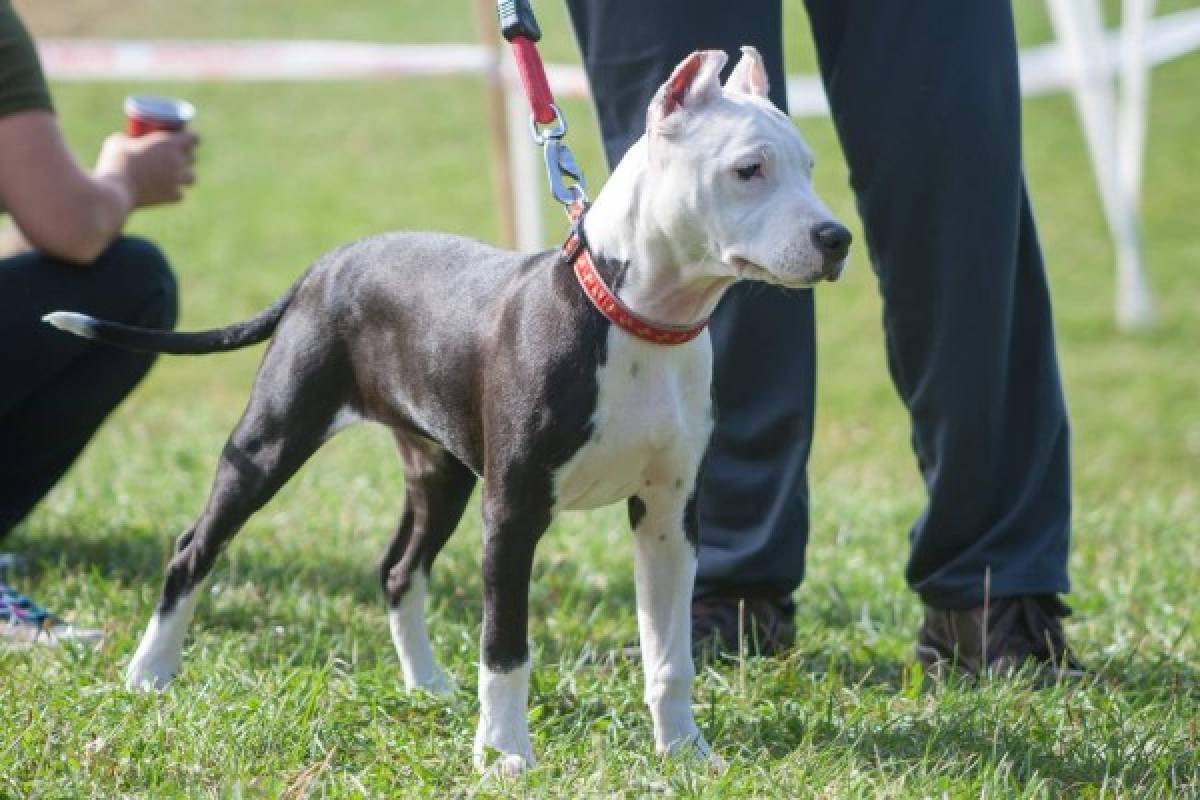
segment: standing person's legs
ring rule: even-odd
[[[157,328],[172,328],[176,318],[176,285],[170,270],[160,251],[146,241],[125,236],[114,243],[95,263],[85,266],[70,265],[34,252],[0,261],[0,538],[13,528],[53,486],[74,461],[105,418],[148,372],[154,355],[126,352],[66,335],[41,322],[42,315],[55,310],[70,310],[136,325]]]
[[[1020,138],[1020,102],[1012,12],[1007,0],[878,3],[855,0],[807,0],[826,87],[882,291],[889,364],[893,380],[912,417],[914,450],[929,493],[929,503],[913,528],[907,580],[928,607],[926,633],[940,626],[938,647],[969,639],[985,598],[985,576],[989,576],[993,611],[1012,608],[1005,598],[1030,604],[1005,617],[1055,629],[1063,609],[1054,595],[1069,590],[1067,571],[1070,506],[1067,418],[1060,383],[1045,273],[1022,173]]]
[[[815,356],[812,292],[775,292],[748,285],[735,285],[721,302],[710,324],[715,358],[716,427],[698,493],[700,542],[694,627],[695,637],[717,636],[725,647],[736,648],[738,598],[744,598],[759,647],[767,652],[791,641],[791,593],[802,581],[808,528],[808,497],[805,471],[813,423]],[[723,49],[736,61],[740,45],[756,45],[766,62],[772,101],[786,109],[780,0],[665,2],[637,0],[568,0],[595,100],[609,162],[614,165],[644,131],[646,108],[653,94],[684,56],[697,49]]]

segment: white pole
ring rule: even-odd
[[[1118,324],[1125,328],[1144,327],[1153,322],[1153,311],[1143,271],[1136,210],[1130,204],[1118,178],[1116,124],[1116,102],[1110,77],[1111,69],[1099,7],[1095,0],[1048,0],[1048,6],[1057,37],[1061,40],[1070,68],[1072,90],[1081,119],[1103,206],[1116,249],[1118,287],[1116,300]]]
[[[1154,0],[1123,0],[1120,54],[1122,80],[1117,134],[1118,144],[1118,174],[1121,185],[1133,208],[1138,209],[1140,201],[1149,94],[1149,66],[1146,42],[1146,24],[1153,12]]]
[[[1138,234],[1139,251],[1132,257],[1128,254],[1118,260],[1118,283],[1117,310],[1118,320],[1123,327],[1144,327],[1153,321],[1154,313],[1152,299],[1143,270],[1141,255],[1140,205],[1149,98],[1149,72],[1145,36],[1147,23],[1153,12],[1154,0],[1123,0],[1120,48],[1121,89],[1117,121],[1116,180]]]
[[[505,81],[505,87],[508,127],[508,140],[513,168],[512,201],[516,216],[517,249],[524,252],[532,252],[544,248],[545,236],[542,215],[542,192],[547,191],[543,165],[540,152],[530,137],[528,120],[530,112],[524,96],[520,89],[514,88],[513,81]]]
[[[514,192],[505,89],[501,69],[502,61],[500,42],[496,26],[496,5],[490,0],[475,0],[474,7],[480,39],[480,45],[487,57],[484,72],[489,151],[492,173],[493,195],[498,226],[498,241],[503,248],[512,249],[516,247],[516,210],[512,203]]]

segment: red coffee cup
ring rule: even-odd
[[[129,136],[136,137],[157,131],[179,131],[184,129],[195,116],[195,106],[184,100],[152,95],[131,95],[124,100],[124,111],[127,118],[126,132]]]

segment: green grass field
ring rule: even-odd
[[[1074,428],[1075,515],[1070,636],[1098,678],[1087,686],[1036,691],[1023,682],[934,683],[909,664],[920,608],[902,581],[907,527],[923,503],[904,415],[885,374],[878,292],[861,246],[845,282],[819,290],[820,381],[809,578],[799,593],[798,645],[786,658],[703,670],[694,693],[700,725],[732,767],[719,777],[655,757],[636,666],[605,657],[634,634],[631,545],[621,509],[561,518],[541,545],[532,592],[534,675],[531,704],[538,769],[514,784],[483,783],[470,767],[480,597],[477,508],[448,548],[432,578],[431,627],[435,649],[461,686],[452,703],[404,695],[373,567],[399,516],[403,478],[387,434],[358,428],[329,444],[246,528],[216,569],[177,683],[161,697],[124,691],[121,675],[156,599],[170,544],[203,504],[217,455],[244,402],[261,350],[161,364],[36,513],[3,544],[30,560],[18,585],[73,620],[107,628],[101,650],[0,652],[0,797],[334,797],[483,796],[920,797],[1199,796],[1200,792],[1200,622],[1195,613],[1200,571],[1200,180],[1200,55],[1188,56],[1155,72],[1144,202],[1146,253],[1162,320],[1152,332],[1124,336],[1112,325],[1113,257],[1072,105],[1063,95],[1026,104],[1026,163],[1055,298],[1060,349]],[[165,84],[155,88],[194,99],[201,110],[199,184],[183,206],[140,214],[131,229],[160,241],[181,275],[184,327],[223,324],[263,307],[324,249],[387,229],[436,229],[495,238],[479,85],[466,79],[420,82],[293,84]],[[324,37],[403,41],[472,41],[475,35],[469,4],[144,0],[49,3],[17,2],[38,35]],[[81,159],[91,160],[131,84],[55,85],[62,122]],[[820,157],[819,188],[845,220],[856,219],[832,128],[821,119],[800,125]],[[604,172],[589,108],[571,103],[572,143],[597,186]],[[549,57],[576,59],[561,7],[539,4]],[[811,70],[812,58],[800,4],[791,0],[790,68]],[[1023,43],[1043,41],[1048,29],[1040,2],[1017,3]]]

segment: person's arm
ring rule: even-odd
[[[129,213],[135,208],[180,200],[183,186],[191,183],[195,136],[190,133],[157,133],[135,138],[113,133],[105,142],[94,170],[90,173],[80,167],[67,149],[54,115],[50,111],[32,110],[0,117],[0,205],[11,214],[15,223],[32,247],[67,261],[84,264],[94,260],[119,233]]]

